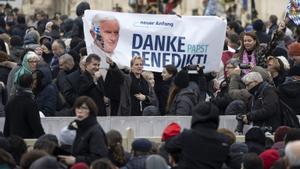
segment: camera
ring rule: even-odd
[[[188,65],[187,68],[189,70],[197,70],[198,65]]]
[[[250,64],[246,64],[242,63],[240,64],[239,65],[240,69],[250,69],[251,68]]]

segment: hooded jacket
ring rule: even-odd
[[[191,125],[191,129],[185,130],[180,134],[172,138],[166,142],[165,147],[168,153],[181,153],[181,158],[178,163],[178,168],[183,169],[219,169],[228,157],[229,149],[229,139],[224,135],[216,131],[218,127],[219,121],[219,112],[217,107],[211,103],[207,102],[208,103],[200,103],[193,109],[193,113]]]
[[[278,87],[279,91],[280,91],[280,95],[284,102],[288,105],[294,110],[297,115],[300,115],[300,103],[299,105],[300,99],[300,81],[293,80],[289,80],[285,82]]]
[[[45,66],[40,66],[36,71],[39,80],[39,84],[37,88],[34,90],[36,102],[37,102],[39,110],[46,116],[54,116],[56,111],[57,100],[58,96],[58,90],[54,84],[52,82],[52,77],[51,72],[49,67]]]
[[[182,89],[181,89],[179,93],[175,96],[174,100],[170,108],[168,115],[179,115],[183,116],[192,115],[192,111],[193,107],[197,104],[198,100],[198,98],[194,91],[191,87],[187,87]]]

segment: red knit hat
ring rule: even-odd
[[[73,165],[72,166],[70,169],[89,169],[89,167],[86,163],[80,162],[81,163],[76,163]]]
[[[296,42],[293,43],[288,46],[288,53],[290,57],[296,56],[300,56],[300,43]]]
[[[280,159],[280,156],[278,151],[274,149],[269,149],[265,151],[260,154],[259,157],[262,159],[263,163],[264,169],[270,169],[275,162]]]
[[[165,141],[166,141],[170,139],[170,138],[179,134],[181,130],[181,128],[179,124],[174,122],[173,122],[167,126],[164,130],[162,135],[162,139],[160,140]]]
[[[290,128],[291,127],[285,126],[281,126],[279,127],[275,130],[274,139],[275,143],[277,142],[284,141],[284,139],[287,133]]]

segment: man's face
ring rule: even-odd
[[[52,51],[55,56],[60,56],[64,54],[65,52],[64,48],[63,48],[56,42],[55,41],[52,45]]]
[[[98,38],[96,41],[97,46],[101,48],[104,51],[108,53],[113,53],[113,51],[116,47],[118,42],[119,36],[119,24],[117,20],[109,20],[107,21],[102,21],[100,24],[100,33],[101,37],[100,41]]]
[[[90,63],[86,63],[86,71],[87,71],[92,75],[96,74],[94,73],[97,72],[99,69],[100,65],[100,61],[98,61],[94,59],[92,59]]]

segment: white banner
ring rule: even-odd
[[[225,38],[226,26],[226,22],[218,17],[212,16],[184,16],[180,17],[175,15],[159,15],[143,14],[121,13],[100,11],[90,10],[86,10],[83,20],[84,24],[84,33],[88,54],[95,53],[101,56],[101,68],[109,68],[105,61],[106,57],[110,57],[121,67],[127,66],[130,67],[130,61],[132,57],[138,55],[144,57],[144,70],[161,72],[164,65],[171,64],[176,65],[179,69],[189,64],[200,64],[205,65],[205,72],[214,71],[218,71]]]

